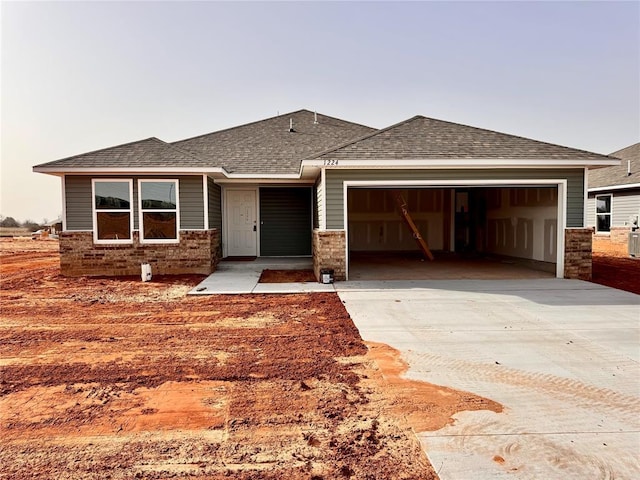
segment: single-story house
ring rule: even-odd
[[[48,222],[43,226],[47,227],[47,229],[51,235],[56,235],[60,232],[62,231],[62,221],[61,217],[56,219]]]
[[[323,268],[333,269],[336,280],[348,280],[350,256],[359,252],[396,252],[416,249],[416,238],[422,238],[433,252],[479,252],[506,256],[551,266],[557,277],[589,278],[591,274],[591,229],[584,228],[588,168],[619,165],[616,158],[483,129],[417,116],[380,130],[305,110],[301,110],[256,122],[170,143],[155,137],[34,166],[34,171],[61,177],[63,201],[63,231],[60,236],[61,270],[64,275],[124,275],[140,273],[140,263],[150,263],[155,274],[211,273],[222,257],[291,256],[312,256],[316,277]],[[403,222],[396,201],[410,214],[415,234]]]
[[[621,164],[593,170],[589,173],[588,184],[587,217],[587,225],[593,227],[595,235],[599,237],[608,237],[612,243],[627,244],[630,231],[638,229],[640,214],[640,142],[612,153],[611,156],[621,159]]]

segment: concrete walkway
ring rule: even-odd
[[[298,293],[335,291],[333,284],[322,284],[315,282],[293,283],[258,283],[262,271],[266,269],[275,270],[297,270],[312,269],[312,260],[308,258],[278,258],[260,257],[251,261],[223,261],[219,263],[215,271],[187,294],[191,295],[233,294],[268,293]]]
[[[590,283],[570,280],[542,279],[538,280],[508,280],[350,282],[336,284],[336,289],[364,339],[388,344],[401,351],[409,366],[407,377],[475,393],[502,403],[504,411],[498,414],[489,411],[461,412],[454,416],[454,424],[438,431],[417,433],[441,480],[492,479],[640,479],[640,296]]]

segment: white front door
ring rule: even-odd
[[[235,190],[228,189],[226,198],[227,202],[228,224],[228,230],[227,239],[228,243],[227,256],[257,256],[257,226],[256,203],[256,190]]]

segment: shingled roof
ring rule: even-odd
[[[229,174],[241,174],[258,177],[262,176],[295,175],[299,173],[301,161],[305,159],[386,161],[393,160],[465,159],[478,160],[504,159],[606,161],[610,164],[615,158],[479,128],[418,116],[381,130],[304,110],[300,110],[259,121],[171,143],[165,142],[155,137],[87,153],[35,166],[34,170],[46,173],[98,169],[164,169],[176,171],[181,168],[206,170],[222,168]]]
[[[373,128],[304,110],[300,110],[260,121],[172,143],[208,161],[210,165],[222,167],[229,173],[262,174],[277,174],[298,173],[302,159],[354,138],[377,131]],[[294,131],[289,131],[292,124]]]
[[[328,150],[314,157],[318,159],[331,160],[363,160],[458,159],[508,159],[603,160],[612,161],[611,157],[493,131],[420,116],[416,116],[407,120]]]
[[[269,174],[299,174],[301,159],[353,138],[376,131],[372,128],[305,110],[300,110],[256,122],[171,143],[164,142],[156,137],[82,154],[38,165],[33,169],[66,169],[125,168],[129,169],[144,168],[223,168],[229,173],[240,173],[260,175]]]
[[[188,152],[154,137],[147,139],[98,150],[39,165],[33,168],[68,168],[72,169],[81,168],[115,168],[127,168],[180,167],[200,167],[205,166],[205,162]]]
[[[634,184],[640,184],[640,142],[612,153],[611,156],[618,158],[622,160],[620,166],[614,166],[606,167],[590,171],[588,180],[589,188],[599,188],[613,186],[617,187]],[[630,167],[631,175],[628,175],[629,160],[631,163]]]

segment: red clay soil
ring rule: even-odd
[[[56,241],[0,240],[1,305],[0,336],[0,478],[25,479],[187,478],[192,479],[433,479],[437,478],[412,430],[438,429],[452,421],[451,416],[461,410],[489,409],[500,412],[500,405],[472,394],[402,379],[405,366],[397,352],[382,344],[367,349],[336,293],[280,295],[185,296],[201,276],[156,277],[145,284],[137,278],[62,278],[59,273]]]
[[[640,294],[640,258],[630,257],[627,252],[627,245],[623,244],[613,244],[606,240],[595,238],[593,244],[593,263],[592,282],[627,291],[638,294]]]
[[[259,279],[259,283],[293,283],[316,282],[316,279],[313,270],[278,270],[264,269]]]

